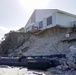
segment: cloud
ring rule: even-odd
[[[4,35],[5,34],[12,30],[18,30],[18,28],[14,27],[16,28],[8,28],[0,25],[0,40]]]
[[[8,28],[1,26],[0,26],[0,31],[7,32],[13,29],[10,28]]]
[[[1,39],[4,35],[4,34],[9,32],[11,29],[12,28],[8,28],[1,26],[0,27],[0,41]]]
[[[13,31],[20,29],[17,27],[13,27],[9,28],[8,26],[8,28],[3,26],[0,26],[0,31],[2,32],[6,32],[6,33],[12,30],[15,30]]]
[[[76,0],[50,0],[49,5],[48,3],[48,8],[51,9],[59,9],[64,11],[69,12],[73,14],[76,14],[76,8],[75,10],[76,4]]]
[[[26,11],[31,12],[35,9],[42,9],[46,8],[50,0],[19,0],[20,4]]]

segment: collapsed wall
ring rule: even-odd
[[[5,40],[2,41],[0,45],[0,55],[3,56],[9,56],[7,55],[15,51],[15,49],[16,49],[23,45],[24,41],[25,42],[30,38],[31,34],[32,33],[26,33],[20,32],[16,32],[12,31],[14,32],[10,32],[6,34],[5,35]]]
[[[15,50],[18,55],[27,55],[25,56],[32,55],[43,55],[58,54],[63,54],[61,53],[65,54],[70,55],[70,48],[73,44],[74,46],[76,42],[74,40],[73,42],[63,41],[65,42],[61,41],[67,38],[68,39],[70,38],[66,37],[66,34],[70,32],[71,29],[70,28],[68,29],[69,28],[58,27],[54,27],[50,29],[49,29],[36,33],[32,34],[32,35],[29,39],[28,41],[27,41],[21,46],[19,48]],[[11,53],[10,56],[14,54],[12,53]],[[74,36],[76,35],[74,34],[73,34]],[[73,38],[72,34],[71,35]]]
[[[70,29],[61,27],[56,26],[58,27],[52,27],[54,28],[47,29],[43,31],[40,31],[36,33],[17,33],[17,31],[15,35],[15,33],[13,33],[12,38],[9,36],[11,41],[11,39],[12,39],[11,43],[8,39],[7,42],[8,40],[8,45],[10,46],[7,46],[11,48],[7,49],[9,52],[8,51],[8,56],[17,56],[26,55],[24,56],[33,55],[43,55],[58,54],[65,54],[70,55],[70,48],[73,44],[75,47],[76,41],[71,40],[73,41],[69,42],[67,42],[69,41],[65,39],[69,39],[70,41],[71,36],[73,40],[73,36],[75,39],[75,33],[70,33],[70,30],[72,29],[68,28]],[[66,37],[67,32],[68,33],[71,34],[69,37]],[[13,45],[15,46],[12,46]],[[6,47],[5,48],[6,50]]]
[[[68,29],[66,28],[58,27],[54,27],[50,29],[48,29],[46,30],[34,36],[33,36],[29,39],[31,42],[31,44],[29,44],[29,48],[30,47],[28,51],[22,54],[27,55],[44,55],[57,54],[61,53],[62,54],[63,53],[68,54],[66,53],[70,53],[69,47],[72,45],[69,43],[61,42],[62,39],[66,37],[65,36],[66,32],[68,32]]]

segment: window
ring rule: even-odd
[[[39,28],[42,28],[43,26],[43,21],[39,22]]]
[[[53,24],[52,23],[52,16],[51,16],[47,18],[47,25]]]

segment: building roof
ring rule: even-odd
[[[57,9],[35,9],[34,12],[37,11],[48,10],[54,10],[55,12],[59,12],[63,14],[69,15],[75,17],[76,17],[76,15],[68,12]]]

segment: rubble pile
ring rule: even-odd
[[[48,75],[76,75],[76,61],[74,61],[72,57],[71,61],[69,58],[61,58],[59,61],[60,63],[61,64],[55,67],[51,67],[50,70],[49,68],[45,74]]]

